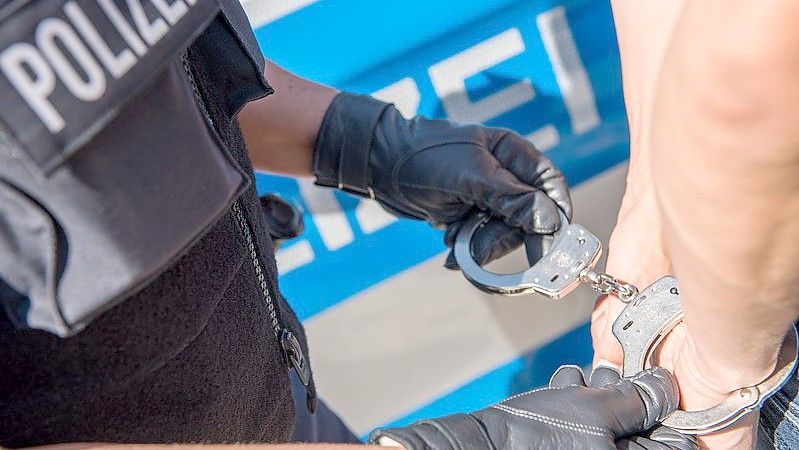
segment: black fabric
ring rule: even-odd
[[[294,417],[287,367],[277,340],[270,325],[269,314],[240,231],[232,214],[227,212],[186,254],[144,289],[99,317],[78,335],[63,340],[42,331],[15,329],[6,316],[0,314],[0,446],[18,447],[66,442],[122,442],[141,443],[192,442],[215,443],[240,442],[286,442],[292,433]],[[197,43],[187,52],[201,96],[227,151],[245,168],[250,178],[254,178],[238,125],[231,115],[236,111],[235,101],[241,96],[228,96],[222,101],[226,86],[214,85],[208,73],[219,68],[206,66],[210,52],[220,51]],[[274,253],[253,184],[239,199],[253,233],[258,253],[279,312],[279,320],[298,337],[307,356],[307,346],[301,324],[278,291]]]

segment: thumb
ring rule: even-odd
[[[672,374],[665,369],[657,367],[643,371],[636,375],[628,378],[624,378],[613,384],[607,385],[602,389],[608,395],[607,404],[614,417],[616,424],[609,424],[618,438],[638,434],[655,426],[675,411],[679,403],[679,393],[676,381]]]

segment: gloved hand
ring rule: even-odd
[[[275,194],[266,194],[259,197],[266,224],[276,250],[282,245],[283,241],[295,238],[302,234],[304,227],[304,222],[301,208],[289,201]]]
[[[334,99],[324,117],[316,143],[313,169],[318,184],[377,199],[384,208],[399,216],[425,220],[435,227],[447,227],[445,241],[450,247],[463,221],[479,210],[487,212],[494,218],[477,233],[473,241],[473,253],[477,262],[483,264],[507,253],[523,243],[526,234],[551,234],[560,227],[559,208],[570,218],[572,209],[566,182],[559,170],[528,141],[510,130],[473,125],[458,125],[446,120],[433,120],[420,117],[407,120],[393,106],[368,97],[342,93]],[[447,267],[457,267],[450,254]]]
[[[656,432],[645,434],[676,409],[679,397],[675,380],[669,372],[661,368],[650,369],[634,377],[623,379],[606,374],[592,378],[609,378],[607,385],[596,381],[594,386],[587,385],[580,369],[574,366],[561,366],[553,376],[548,387],[534,390],[508,399],[494,406],[469,414],[457,414],[438,419],[421,421],[406,427],[375,431],[370,437],[370,443],[385,443],[386,438],[403,446],[408,450],[459,450],[464,449],[483,450],[528,449],[637,449],[658,450],[675,449],[684,450],[696,448],[691,439],[661,427]]]

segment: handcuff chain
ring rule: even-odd
[[[628,303],[638,295],[639,291],[637,287],[629,283],[624,283],[609,274],[603,273],[598,274],[589,270],[583,277],[587,280],[592,288],[596,291],[602,294],[613,294],[624,303]]]

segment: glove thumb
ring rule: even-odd
[[[605,385],[602,389],[605,395],[613,397],[607,400],[607,405],[614,405],[613,412],[616,424],[610,424],[616,434],[617,438],[638,434],[655,426],[676,410],[680,400],[677,383],[672,374],[665,369],[659,367],[646,370],[634,376],[622,379],[612,384]]]

